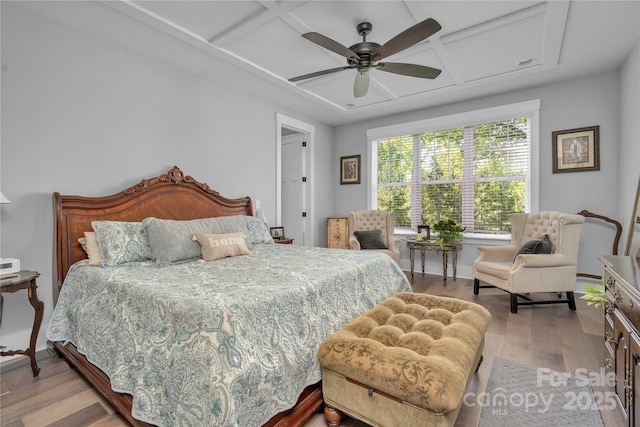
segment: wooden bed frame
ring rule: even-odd
[[[54,218],[55,260],[57,284],[54,290],[54,302],[56,302],[65,277],[72,264],[87,257],[78,242],[78,238],[84,237],[84,232],[92,230],[91,222],[98,220],[131,221],[141,221],[145,218],[152,217],[164,219],[187,220],[212,217],[240,215],[254,215],[251,198],[228,199],[184,173],[175,165],[170,171],[155,178],[147,179],[114,195],[102,197],[88,197],[53,194],[54,204]],[[149,426],[131,416],[132,395],[114,392],[111,388],[109,378],[99,369],[93,365],[71,344],[64,345],[60,342],[54,342],[53,347],[75,368],[134,426]],[[320,383],[305,388],[294,408],[276,415],[264,425],[270,427],[301,426],[321,408],[323,402]]]

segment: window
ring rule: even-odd
[[[396,227],[415,230],[420,224],[432,224],[443,219],[453,219],[467,229],[464,233],[507,234],[511,229],[510,217],[512,213],[529,212],[532,206],[533,183],[532,176],[538,177],[531,164],[537,163],[537,123],[539,100],[491,109],[377,129],[369,130],[371,169],[370,206],[375,209],[391,210],[396,213]]]

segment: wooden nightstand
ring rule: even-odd
[[[292,244],[294,240],[293,238],[285,238],[283,239],[274,239],[274,242],[280,244]]]
[[[38,299],[36,290],[37,288],[36,279],[40,274],[37,272],[23,270],[17,273],[17,277],[11,277],[6,279],[0,280],[0,293],[13,293],[26,288],[28,294],[28,298],[35,311],[34,321],[33,323],[29,346],[26,350],[9,350],[0,352],[0,356],[10,356],[18,354],[26,355],[30,358],[32,371],[34,377],[38,376],[40,370],[37,365],[35,356],[36,350],[36,343],[44,312],[44,303]]]
[[[335,248],[348,249],[348,218],[344,217],[329,217],[327,220],[327,248]]]

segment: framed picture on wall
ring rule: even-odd
[[[575,172],[586,171],[597,171],[600,169],[599,162],[599,126],[591,126],[582,128],[572,129],[552,132],[553,156],[553,173]]]
[[[351,156],[345,156],[341,157],[340,164],[340,184],[360,184],[360,163],[361,155],[353,155]]]

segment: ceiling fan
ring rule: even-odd
[[[435,79],[442,71],[435,68],[414,64],[387,62],[378,62],[384,58],[408,48],[429,37],[441,29],[440,24],[432,18],[428,18],[397,35],[383,45],[373,42],[367,42],[366,37],[372,29],[372,24],[364,22],[357,25],[357,33],[363,37],[363,41],[355,44],[348,48],[341,44],[327,37],[315,32],[306,33],[301,35],[306,39],[347,58],[347,66],[339,67],[315,72],[288,79],[291,83],[348,69],[358,69],[354,85],[354,94],[356,98],[366,95],[369,85],[369,72],[371,68],[392,73],[414,77]]]

